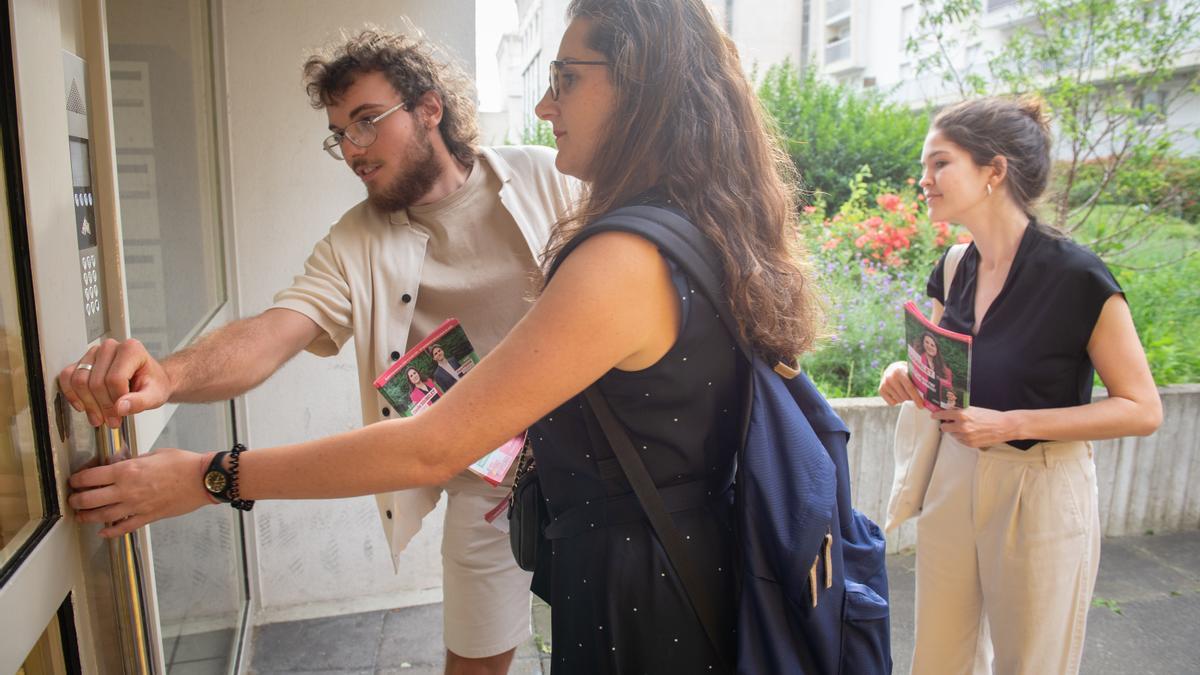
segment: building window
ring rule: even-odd
[[[989,12],[997,11],[1017,4],[1018,0],[987,0],[986,9]]]
[[[965,50],[965,67],[964,72],[969,73],[977,73],[982,65],[981,60],[981,43],[975,43],[967,46]]]
[[[850,37],[852,33],[848,22],[827,29],[825,51],[825,63],[829,64],[848,59],[851,55]]]
[[[907,50],[908,41],[915,35],[917,24],[917,8],[915,4],[909,4],[901,8],[900,29],[900,47],[901,51]]]
[[[1136,93],[1133,98],[1133,106],[1137,111],[1137,125],[1142,126],[1149,126],[1165,123],[1167,115],[1168,93],[1166,89],[1160,89],[1153,91]]]

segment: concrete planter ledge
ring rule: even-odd
[[[1200,529],[1200,432],[1200,383],[1160,387],[1164,410],[1163,424],[1157,432],[1147,437],[1129,437],[1095,442],[1094,447],[1098,482],[1101,525],[1105,536],[1111,536]],[[893,431],[899,407],[889,407],[879,397],[830,399],[830,403],[850,428],[849,461],[855,506],[882,526],[893,477]],[[888,536],[889,552],[899,552],[915,545],[915,523],[910,521]],[[1107,392],[1098,387],[1093,400],[1103,399]]]

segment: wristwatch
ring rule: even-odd
[[[221,502],[228,503],[234,508],[245,511],[251,510],[254,504],[253,500],[240,499],[238,481],[239,454],[247,449],[242,444],[238,443],[229,451],[223,451],[215,454],[203,476],[203,484],[206,491],[214,498]],[[230,456],[230,468],[226,470],[224,460],[227,455]]]
[[[204,486],[210,495],[221,502],[228,503],[233,501],[228,492],[233,480],[232,473],[224,468],[224,459],[230,452],[224,451],[215,454],[204,474],[203,479]]]

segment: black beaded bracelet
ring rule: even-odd
[[[232,448],[230,452],[230,466],[231,482],[228,492],[230,499],[230,505],[234,508],[244,511],[248,511],[252,509],[254,505],[255,501],[241,499],[239,495],[239,457],[242,452],[246,451],[246,447],[242,443],[237,443]]]
[[[206,489],[211,497],[221,502],[228,503],[235,508],[244,511],[249,511],[254,505],[254,501],[241,499],[238,482],[240,454],[246,450],[245,446],[239,443],[234,445],[230,451],[223,451],[215,453],[204,475],[203,482]],[[230,469],[225,468],[224,460],[227,455],[230,456]]]

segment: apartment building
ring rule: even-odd
[[[518,28],[513,41],[507,37],[502,41],[497,53],[506,99],[511,104],[515,97],[520,96],[520,114],[509,121],[520,125],[507,131],[509,138],[518,139],[525,126],[535,123],[534,107],[545,91],[548,77],[548,62],[553,59],[566,26],[565,16],[570,0],[515,0],[518,11]],[[794,63],[802,63],[807,52],[804,19],[810,3],[806,0],[705,0],[714,14],[736,43],[744,65],[749,73],[789,59]],[[514,54],[518,66],[515,70],[507,67],[514,62]]]
[[[707,0],[711,9],[734,39],[749,73],[790,58],[792,63],[814,67],[829,79],[857,87],[879,89],[897,101],[915,107],[948,102],[959,97],[957,88],[931,73],[918,73],[918,59],[906,49],[910,39],[917,35],[921,9],[919,0]],[[517,0],[519,27],[514,40],[505,40],[498,53],[510,105],[520,98],[520,114],[507,114],[509,138],[519,139],[521,130],[534,122],[533,108],[545,89],[547,63],[555,52],[565,24],[563,17],[570,0]],[[1142,99],[1145,105],[1160,108],[1171,102],[1166,115],[1147,115],[1146,124],[1160,125],[1165,133],[1173,133],[1179,150],[1191,154],[1200,152],[1200,142],[1192,132],[1200,127],[1200,97],[1184,91],[1189,77],[1200,67],[1200,39],[1176,63],[1177,76]],[[958,73],[988,76],[988,62],[1017,28],[1031,24],[1032,18],[1021,0],[983,0],[979,32],[965,39],[956,39],[952,58]]]
[[[921,9],[919,0],[809,0],[808,43],[814,46],[807,61],[830,79],[857,87],[881,89],[898,102],[917,107],[930,103],[939,105],[958,99],[958,89],[935,74],[918,72],[918,59],[906,49],[909,39],[917,35]],[[1200,64],[1200,41],[1199,37],[1183,52],[1175,66],[1175,76],[1140,100],[1143,105],[1160,109],[1171,101],[1165,115],[1147,114],[1144,124],[1161,126],[1162,133],[1172,133],[1178,149],[1187,154],[1200,153],[1200,143],[1193,133],[1200,127],[1200,97],[1185,90]],[[955,40],[950,58],[961,75],[989,76],[988,61],[1018,28],[1030,26],[1035,19],[1020,0],[983,0],[978,32]]]

